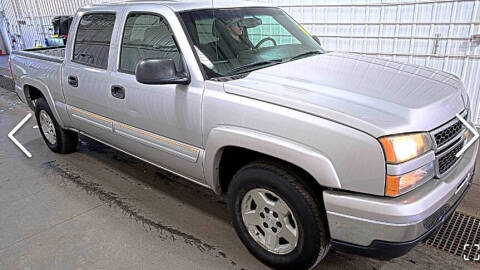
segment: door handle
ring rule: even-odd
[[[116,85],[111,87],[111,93],[113,97],[120,99],[125,99],[125,88],[121,86]]]
[[[78,87],[78,78],[75,76],[68,76],[68,84],[74,87]]]

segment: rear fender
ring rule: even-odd
[[[64,128],[64,124],[59,114],[55,105],[55,102],[52,96],[48,86],[41,81],[32,77],[27,75],[23,75],[18,80],[22,82],[22,87],[25,98],[28,106],[34,111],[34,104],[33,104],[29,94],[28,87],[33,87],[39,90],[45,98],[56,120],[61,127]]]

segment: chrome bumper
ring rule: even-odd
[[[460,159],[457,166],[441,179],[433,179],[417,189],[397,198],[390,198],[336,191],[324,191],[323,196],[326,209],[330,235],[333,240],[360,246],[370,246],[374,241],[399,242],[405,242],[415,240],[431,230],[452,207],[456,205],[471,184],[479,142],[469,148]]]

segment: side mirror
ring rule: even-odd
[[[173,84],[190,84],[190,76],[186,73],[178,73],[176,70],[174,59],[160,58],[157,59],[146,59],[141,61],[137,64],[136,71],[136,79],[139,83],[146,84],[154,85]]]
[[[316,42],[317,43],[321,46],[322,46],[321,42],[319,37],[315,35],[312,35],[312,37]]]

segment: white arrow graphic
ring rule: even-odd
[[[31,158],[32,156],[30,152],[13,137],[14,134],[29,120],[32,115],[30,112],[9,134],[8,133],[8,138],[19,148],[21,149],[28,158]]]
[[[474,136],[456,155],[457,159],[458,158],[477,140],[480,136],[476,129],[469,124],[461,115],[457,114],[456,116],[474,135]]]

